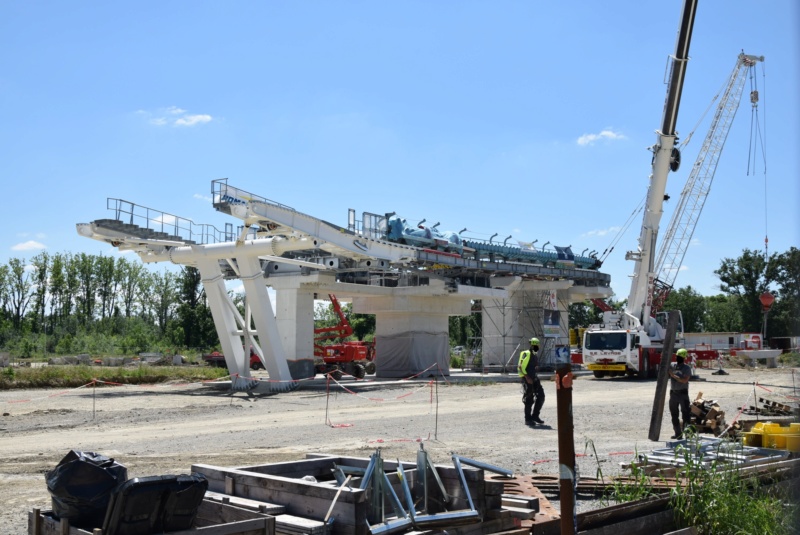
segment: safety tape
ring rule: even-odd
[[[184,387],[196,385],[201,385],[212,381],[193,382],[171,383],[166,384],[162,383],[142,384],[128,384],[112,382],[94,378],[88,383],[73,388],[52,393],[43,396],[31,398],[6,400],[0,400],[0,403],[14,404],[19,403],[29,403],[72,394],[80,390],[99,385],[105,385],[113,387],[120,387],[144,389],[153,388],[167,388]]]

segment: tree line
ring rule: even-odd
[[[148,269],[137,259],[99,255],[41,252],[29,260],[12,258],[4,265],[0,265],[0,347],[19,356],[25,357],[49,353],[132,354],[149,351],[168,351],[172,348],[197,348],[218,346],[218,340],[204,294],[199,273],[195,268],[184,267],[177,271]]]
[[[749,332],[762,333],[764,314],[760,297],[765,292],[771,293],[775,300],[767,315],[766,337],[800,336],[800,249],[792,246],[789,251],[767,255],[746,248],[738,258],[724,258],[714,272],[720,282],[720,294],[705,297],[689,286],[673,290],[666,299],[663,310],[681,310],[686,332]],[[570,327],[585,327],[592,323],[601,323],[602,312],[590,303],[580,303],[570,306]],[[624,306],[624,302],[610,303],[618,309]]]

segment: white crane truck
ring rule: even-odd
[[[653,153],[652,168],[637,251],[627,252],[626,259],[635,260],[635,269],[625,311],[607,310],[603,312],[603,323],[591,325],[584,333],[583,344],[583,362],[596,376],[637,374],[641,377],[649,376],[651,365],[651,354],[659,350],[664,338],[665,324],[651,316],[652,300],[656,277],[654,271],[656,239],[662,214],[668,172],[678,170],[680,163],[680,154],[677,144],[676,125],[698,0],[686,0],[683,7],[675,50],[671,63],[670,73],[661,127],[657,134],[656,144],[651,148]]]
[[[669,170],[676,171],[680,162],[675,125],[685,67],[692,24],[688,17],[693,17],[697,2],[687,2],[684,8],[664,113],[664,120],[654,150],[653,166],[638,250],[627,254],[625,259],[633,259],[636,264],[626,308],[622,312],[606,307],[603,314],[603,323],[591,325],[584,333],[582,352],[584,362],[596,377],[634,375],[644,378],[654,375],[660,361],[667,316],[658,312],[671,289],[681,265],[710,188],[720,155],[738,107],[747,75],[764,56],[739,54],[697,159],[686,182],[657,258],[654,254]],[[715,360],[718,356],[715,350],[691,350],[692,356],[699,360]],[[683,345],[683,322],[679,322],[676,348]],[[752,106],[758,106],[758,91],[752,91],[750,97]]]

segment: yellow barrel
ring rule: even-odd
[[[800,434],[792,434],[788,435],[784,435],[786,442],[786,449],[791,452],[797,453],[800,452]]]
[[[762,443],[764,447],[768,448],[777,449],[786,449],[787,443],[786,434],[764,434]]]
[[[571,346],[576,346],[579,344],[578,339],[578,329],[576,328],[572,328],[570,329],[569,330],[569,342]]]
[[[579,333],[579,345],[582,345],[582,340],[583,342],[584,335],[586,328],[580,328],[578,329]]]
[[[764,433],[772,435],[783,434],[787,434],[789,431],[789,427],[782,427],[779,423],[775,423],[767,422],[764,427]]]
[[[762,441],[763,435],[760,433],[749,432],[745,432],[743,435],[742,442],[743,446],[758,447],[762,447]]]

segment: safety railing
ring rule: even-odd
[[[232,228],[222,232],[211,224],[198,224],[189,219],[136,204],[122,199],[107,198],[107,209],[113,212],[115,220],[166,235],[161,237],[165,239],[170,236],[179,238],[185,241],[191,241],[198,244],[206,244],[230,241],[237,238]]]

